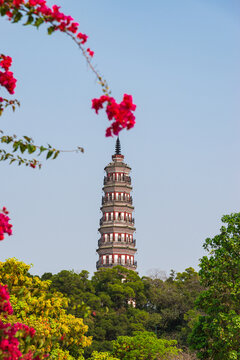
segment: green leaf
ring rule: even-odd
[[[48,26],[47,32],[48,30],[48,35],[50,35],[55,31],[56,27],[57,26],[50,26],[49,28]]]
[[[40,154],[39,155],[43,152],[47,150],[48,149],[42,146],[40,146],[39,151],[40,149]]]
[[[7,10],[7,8],[3,6],[1,7],[0,8],[0,12],[1,16],[4,16],[6,14]]]
[[[54,155],[53,158],[54,159],[56,159],[60,152],[60,151],[57,150]]]
[[[20,142],[20,149],[21,153],[24,153],[26,149],[26,145],[24,145],[24,144]]]
[[[13,15],[13,23],[16,23],[20,21],[23,15],[19,12],[18,11],[14,17]]]
[[[32,139],[31,138],[27,136],[23,136],[24,139],[30,143],[32,142]]]
[[[53,151],[51,150],[49,151],[48,152],[46,158],[47,159],[48,159],[53,155]]]
[[[44,19],[42,17],[38,17],[40,18],[37,18],[34,24],[34,27],[35,25],[38,29],[39,27],[43,22],[44,24]]]
[[[13,152],[16,152],[17,151],[20,144],[18,143],[20,142],[15,142],[13,145]]]
[[[28,144],[27,149],[28,149],[28,153],[31,154],[36,151],[36,146],[32,144]]]

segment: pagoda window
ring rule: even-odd
[[[103,264],[106,264],[106,255],[103,255]]]
[[[118,234],[118,241],[121,242],[121,234]]]
[[[116,193],[116,200],[118,200],[118,195],[120,194]]]
[[[107,221],[109,220],[109,213],[105,213],[106,222]]]
[[[109,264],[112,264],[112,255],[109,255]]]
[[[126,234],[126,240],[128,243],[129,236],[130,235]]]
[[[111,219],[112,221],[114,217],[114,213],[113,212],[109,213],[111,214]]]
[[[123,173],[121,173],[121,179],[123,182]]]
[[[121,234],[121,238],[123,242],[125,239],[125,234]]]
[[[125,264],[125,255],[121,255],[121,264]]]
[[[114,255],[114,263],[117,263],[118,261],[118,255]]]
[[[116,175],[116,179],[118,182],[119,175],[117,172],[116,174],[115,177]]]
[[[114,193],[111,193],[111,200],[114,200]]]
[[[124,212],[122,212],[121,215],[121,220],[124,220]]]
[[[105,239],[106,243],[108,240],[108,234],[104,234]]]
[[[113,233],[110,233],[110,241],[113,241]]]
[[[122,201],[124,197],[124,193],[121,193],[121,199]]]
[[[118,233],[115,233],[115,241],[118,241]]]

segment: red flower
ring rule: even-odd
[[[7,233],[8,235],[12,235],[12,226],[9,222],[10,218],[7,216],[8,212],[5,206],[4,208],[3,206],[2,213],[0,213],[0,240],[3,240],[4,238],[4,234]]]
[[[13,77],[13,73],[9,71],[4,71],[6,72],[0,72],[0,85],[4,86],[7,89],[10,94],[14,94],[14,90],[16,86],[16,82],[17,80]]]
[[[20,5],[24,3],[24,0],[13,0],[13,5],[18,8],[20,7]]]
[[[38,1],[36,0],[29,0],[29,5],[32,7],[36,6],[38,3]]]
[[[6,56],[2,54],[1,56],[0,54],[0,58],[2,58],[2,60],[0,62],[0,66],[4,69],[6,70],[4,71],[8,71],[12,63],[12,58],[10,56]]]
[[[13,13],[12,13],[9,11],[7,11],[6,14],[8,17],[10,21],[13,16]]]
[[[88,36],[86,34],[78,33],[77,36],[78,39],[80,39],[82,44],[86,43]]]
[[[124,94],[123,100],[119,105],[114,98],[106,95],[101,96],[99,99],[92,99],[92,108],[94,108],[97,114],[99,110],[103,108],[103,104],[107,101],[106,111],[109,121],[114,120],[110,127],[106,128],[106,136],[108,137],[113,135],[118,135],[121,130],[125,128],[130,129],[135,125],[135,117],[132,112],[136,110],[136,105],[132,101],[132,96],[130,95]]]
[[[78,23],[71,23],[71,25],[66,29],[69,31],[75,34],[77,32],[79,25]]]
[[[89,48],[87,48],[87,53],[88,51],[89,56],[93,57],[94,55],[94,51],[93,51]]]

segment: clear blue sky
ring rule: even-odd
[[[198,267],[199,259],[204,253],[202,246],[205,238],[218,233],[221,224],[220,219],[223,214],[239,211],[240,197],[240,127],[239,123],[240,69],[240,5],[238,0],[172,0],[132,1],[94,0],[85,1],[61,0],[57,2],[66,14],[70,14],[81,24],[81,30],[89,35],[89,45],[95,52],[94,63],[106,77],[116,99],[121,100],[123,93],[132,94],[137,107],[135,128],[121,135],[122,151],[128,164],[132,167],[133,193],[135,209],[138,271],[144,276],[151,269],[183,271],[188,266]],[[103,137],[109,121],[102,115],[96,116],[91,108],[91,99],[100,95],[100,90],[79,51],[69,38],[61,33],[47,36],[44,26],[38,30],[18,24],[9,24],[6,19],[0,18],[1,52],[13,57],[13,69],[17,80],[16,96],[21,102],[21,108],[13,115],[9,109],[1,119],[1,128],[10,133],[33,136],[37,144],[49,143],[61,149],[71,149],[78,145],[85,147],[85,154],[64,154],[55,161],[45,162],[41,171],[1,163],[1,203],[11,211],[14,235],[1,242],[0,261],[12,256],[34,265],[32,273],[56,272],[67,269],[95,271],[97,241],[99,236],[97,231],[100,217],[101,191],[105,165],[111,160],[115,140]]]

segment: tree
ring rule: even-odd
[[[3,359],[12,359],[39,360],[37,353],[38,348],[33,352],[33,346],[34,348],[38,339],[35,336],[35,330],[29,327],[24,324],[19,323],[13,324],[8,323],[8,316],[12,314],[13,310],[9,300],[9,295],[8,290],[6,285],[0,285],[0,358]],[[2,316],[5,321],[1,320]]]
[[[111,356],[108,352],[100,352],[94,351],[92,354],[90,359],[88,360],[120,360],[115,357]]]
[[[121,335],[132,335],[133,331],[145,331],[145,324],[148,319],[149,315],[146,311],[133,307],[127,303],[129,299],[135,299],[137,307],[141,307],[146,300],[144,293],[144,284],[136,272],[118,266],[111,269],[103,269],[95,273],[91,280],[88,279],[88,272],[82,271],[78,274],[71,271],[64,270],[55,275],[47,273],[42,276],[42,279],[50,279],[52,282],[50,288],[53,291],[59,291],[69,298],[68,313],[73,314],[77,317],[84,317],[84,314],[89,313],[84,321],[88,325],[89,329],[88,334],[93,337],[92,345],[86,351],[87,355],[91,354],[93,350],[102,351],[112,351],[112,341]]]
[[[121,336],[132,336],[135,331],[153,331],[158,336],[177,340],[182,346],[187,344],[187,337],[192,328],[192,324],[199,314],[194,308],[194,303],[202,288],[199,282],[198,273],[191,268],[186,269],[183,273],[177,273],[173,280],[171,276],[165,281],[160,279],[140,278],[136,272],[118,266],[109,269],[101,269],[95,273],[92,279],[88,279],[88,273],[84,271],[77,273],[70,271],[64,270],[55,275],[46,272],[41,279],[51,279],[50,289],[54,292],[59,291],[69,298],[67,312],[83,319],[89,328],[88,334],[93,337],[92,345],[84,352],[89,357],[93,350],[112,352],[112,341]],[[130,299],[135,300],[135,307],[128,303]],[[83,316],[88,313],[87,318]]]
[[[180,350],[176,348],[176,340],[171,340],[157,339],[157,337],[154,333],[146,332],[138,333],[131,337],[125,336],[118,337],[117,341],[113,341],[113,355],[117,357],[122,360],[157,360],[166,359],[173,355],[177,355],[180,351]]]
[[[212,238],[207,238],[203,246],[210,255],[202,258],[200,262],[200,272],[201,282],[207,289],[201,293],[197,301],[198,308],[203,311],[205,315],[200,316],[189,339],[192,348],[197,350],[199,359],[207,359],[222,360],[226,359],[231,360],[240,359],[240,213],[236,213],[230,215],[222,216],[222,222],[227,226],[222,226],[219,234]]]
[[[195,300],[203,288],[200,284],[198,273],[192,268],[188,268],[182,273],[172,273],[169,278],[165,281],[158,278],[153,279],[146,277],[143,278],[143,282],[145,287],[145,294],[147,301],[144,309],[149,312],[149,319],[146,325],[146,330],[155,332],[160,336],[168,337],[176,339],[182,344],[186,345],[186,339],[189,329],[186,328],[188,320],[185,317],[188,311],[192,310],[194,307]]]
[[[88,329],[81,318],[77,318],[70,314],[67,314],[65,309],[68,305],[68,300],[60,293],[49,291],[50,281],[41,281],[38,277],[29,275],[30,266],[14,259],[10,259],[5,262],[0,264],[0,282],[8,286],[11,304],[14,311],[12,315],[9,315],[7,320],[11,325],[21,322],[26,325],[35,329],[38,341],[32,347],[33,352],[38,351],[38,355],[42,357],[46,353],[54,354],[58,360],[66,359],[77,358],[83,353],[83,349],[91,344],[91,338],[85,335]],[[1,316],[2,323],[7,321]]]

